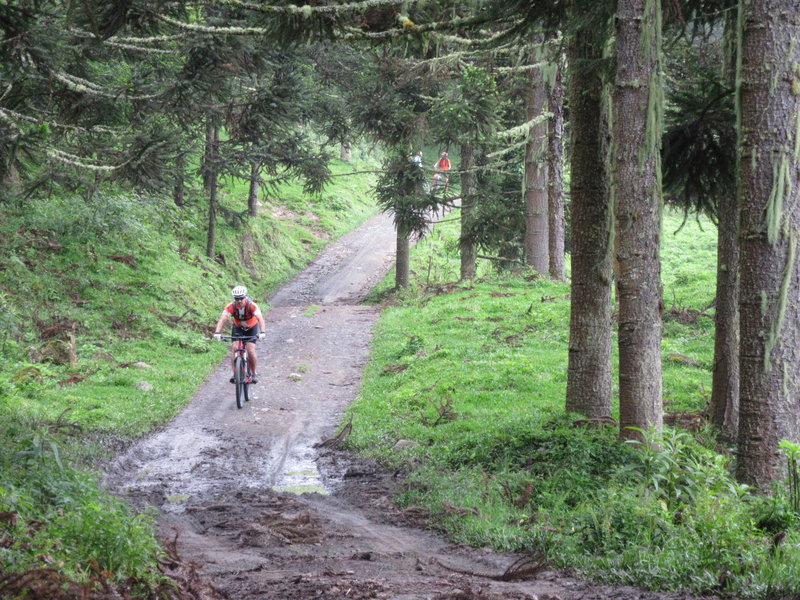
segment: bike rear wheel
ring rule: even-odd
[[[241,409],[243,405],[245,392],[245,381],[246,377],[245,362],[241,356],[237,356],[234,361],[234,376],[235,388],[236,404],[238,409]]]

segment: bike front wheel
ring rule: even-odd
[[[243,386],[243,393],[244,401],[247,402],[250,400],[251,383],[251,379],[252,375],[249,369],[250,368],[246,368],[246,374]]]
[[[234,376],[235,388],[236,404],[238,409],[241,409],[243,405],[245,393],[245,388],[246,370],[244,358],[237,356],[234,362]]]

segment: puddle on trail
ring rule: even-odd
[[[325,495],[330,493],[323,483],[320,473],[313,459],[309,458],[289,458],[286,463],[286,467],[281,479],[280,485],[274,486],[273,490],[300,495],[310,493],[315,493]]]

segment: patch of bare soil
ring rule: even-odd
[[[156,507],[161,534],[172,543],[172,552],[195,566],[206,583],[196,597],[250,599],[540,600],[551,599],[678,599],[678,595],[648,593],[628,588],[606,588],[578,581],[548,569],[541,557],[512,555],[455,545],[425,527],[424,515],[414,509],[402,511],[390,502],[391,491],[398,482],[392,475],[321,442],[333,438],[344,408],[356,397],[379,309],[357,304],[392,265],[395,234],[389,218],[381,215],[334,244],[291,284],[271,298],[266,343],[259,344],[259,383],[254,386],[255,398],[237,411],[225,363],[200,388],[195,400],[171,423],[126,450],[107,468],[106,487],[140,508]]]

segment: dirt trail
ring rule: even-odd
[[[260,381],[253,388],[256,396],[240,411],[235,406],[227,361],[203,384],[193,402],[178,417],[119,456],[107,469],[106,486],[138,507],[156,506],[159,527],[164,537],[176,537],[179,555],[200,565],[202,575],[210,579],[220,598],[255,599],[354,599],[438,600],[642,598],[677,599],[679,595],[651,594],[627,588],[601,588],[544,570],[522,581],[501,581],[490,576],[500,576],[520,557],[454,545],[420,526],[422,522],[413,511],[402,512],[389,502],[393,477],[344,453],[315,447],[333,435],[343,410],[357,394],[378,309],[357,304],[392,266],[396,238],[390,219],[380,215],[330,246],[305,272],[271,298],[266,342],[258,345]]]

